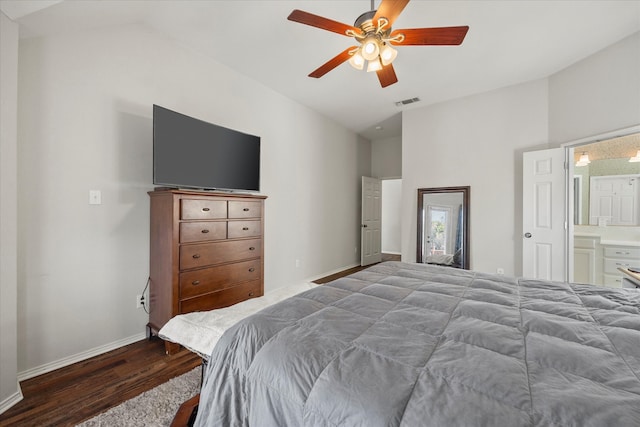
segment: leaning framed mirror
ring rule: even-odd
[[[470,269],[469,236],[469,213],[470,187],[466,186],[456,187],[422,188],[418,189],[417,248],[417,262],[466,269]]]

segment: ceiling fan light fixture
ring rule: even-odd
[[[630,158],[629,161],[630,162],[640,162],[640,150],[638,150],[635,156]]]
[[[583,152],[578,161],[579,162],[576,162],[575,166],[580,167],[588,165],[590,162],[588,155],[586,152]]]
[[[379,59],[374,59],[376,60],[369,61],[367,68],[367,72],[380,71],[383,67]]]
[[[380,52],[380,58],[383,65],[385,66],[393,62],[397,56],[397,51],[387,44],[384,44]]]
[[[365,60],[358,50],[352,56],[349,60],[349,64],[354,68],[358,70],[362,70],[364,67]]]
[[[380,48],[379,43],[376,37],[370,36],[365,39],[362,43],[361,54],[366,61],[371,61],[375,59],[379,56],[380,52]]]

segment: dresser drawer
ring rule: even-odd
[[[228,238],[231,239],[236,238],[251,237],[260,236],[262,231],[261,226],[261,221],[257,220],[252,220],[248,221],[228,221]]]
[[[200,222],[182,222],[179,227],[180,233],[180,242],[183,243],[227,239],[227,221],[202,221]]]
[[[186,272],[180,274],[180,299],[184,299],[228,288],[240,283],[260,279],[261,275],[261,259],[241,262],[203,269]]]
[[[622,288],[623,286],[623,278],[621,275],[617,275],[617,276],[605,274],[604,277],[604,286],[607,287],[618,288]]]
[[[246,201],[228,201],[228,218],[258,218],[262,216],[261,208],[262,202]]]
[[[262,243],[261,239],[246,240],[226,241],[196,244],[180,245],[180,269],[183,270],[236,261],[260,257],[262,250]]]
[[[627,268],[633,266],[637,263],[633,260],[629,259],[612,259],[604,258],[604,274],[610,274],[621,275],[622,273],[617,268]]]
[[[604,252],[604,256],[612,258],[629,258],[637,260],[640,260],[640,248],[632,247],[606,247],[605,245]]]
[[[206,311],[218,308],[226,307],[250,298],[261,296],[261,280],[250,281],[233,287],[192,298],[180,300],[180,313],[185,313],[197,311]]]
[[[227,202],[223,200],[186,199],[182,199],[181,206],[180,218],[184,220],[195,219],[225,219],[227,216]]]

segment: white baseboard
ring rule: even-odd
[[[107,352],[142,340],[147,338],[145,332],[110,343],[79,353],[21,372],[17,373],[18,381],[23,381],[52,371],[90,358]]]
[[[381,252],[384,254],[397,255],[402,255],[402,253],[401,252],[397,252],[393,251],[382,250]]]
[[[9,396],[1,402],[0,403],[0,414],[4,413],[5,412],[14,405],[23,399],[23,396],[19,385],[17,382],[17,391],[13,394]]]

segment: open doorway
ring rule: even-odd
[[[640,158],[636,158],[640,149],[640,134],[637,129],[632,133],[618,137],[602,139],[598,138],[567,145],[567,157],[570,161],[568,181],[568,204],[571,221],[568,228],[569,281],[610,287],[622,287],[622,276],[619,268],[640,265]]]
[[[381,247],[383,260],[387,260],[392,259],[399,260],[401,252],[401,201],[402,179],[382,179],[382,215],[381,220],[382,238]]]

